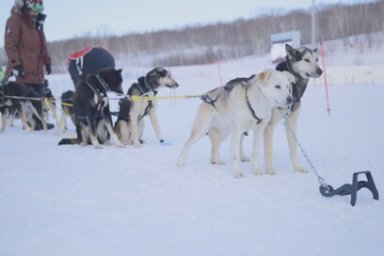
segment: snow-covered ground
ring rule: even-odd
[[[319,195],[317,177],[311,172],[304,174],[294,173],[290,165],[283,124],[276,131],[274,153],[277,175],[252,176],[250,163],[241,163],[246,177],[234,180],[229,166],[212,166],[209,162],[209,139],[203,138],[192,148],[185,167],[179,168],[174,164],[188,135],[200,99],[158,101],[160,126],[164,137],[172,146],[162,146],[157,142],[148,119],[144,134],[145,144],[142,148],[105,146],[100,151],[90,147],[56,145],[61,138],[74,136],[74,129],[63,135],[55,131],[26,133],[18,122],[0,135],[0,256],[105,256],[136,255],[140,256],[255,255],[361,255],[380,256],[384,254],[384,200],[375,201],[367,189],[359,190],[356,207],[349,205],[350,196],[326,198]],[[322,177],[334,187],[352,182],[352,172],[368,170],[372,172],[381,197],[384,191],[384,132],[384,91],[383,66],[358,66],[338,65],[327,67],[331,113],[327,114],[323,77],[311,82],[303,100],[303,107],[299,122],[299,139]],[[236,77],[248,76],[270,66],[268,57],[258,59],[249,59],[217,65],[172,68],[172,73],[181,86],[174,93],[164,88],[159,95],[193,95],[200,94]],[[49,78],[52,91],[58,96],[72,85],[68,75],[54,75]],[[135,70],[126,68],[124,85],[126,89],[139,75],[143,75],[148,69]],[[221,150],[223,158],[230,163],[229,145],[227,140]],[[246,142],[246,150],[250,156],[252,149],[249,137]],[[357,76],[355,71],[368,70]]]

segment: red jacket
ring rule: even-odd
[[[19,9],[14,8],[11,13],[11,17],[6,21],[5,40],[4,46],[8,59],[7,74],[16,66],[22,64],[25,74],[23,78],[17,77],[16,82],[30,84],[40,84],[44,83],[45,65],[51,64],[51,59],[48,53],[47,49],[45,36],[43,31],[38,31],[34,23],[26,16],[21,13]]]

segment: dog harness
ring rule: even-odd
[[[137,84],[136,82],[133,86],[133,87],[138,89],[139,90],[141,94],[140,96],[145,94],[152,90],[153,91],[156,93],[157,93],[157,91],[153,89],[149,82],[148,81],[146,77],[143,77],[143,82],[140,82],[140,79]],[[132,96],[131,94],[130,96]]]
[[[111,91],[110,87],[109,86],[105,81],[100,75],[97,75],[95,76],[98,82],[101,86],[101,89],[98,87],[93,86],[88,80],[86,81],[85,82],[85,83],[94,93],[95,94],[99,97],[104,97],[107,92]],[[104,90],[101,90],[102,89]]]
[[[97,103],[96,101],[97,109],[100,111],[104,104],[108,104],[108,101],[106,103],[103,98],[107,98],[107,92],[111,91],[110,87],[106,82],[100,75],[95,75],[97,76],[93,76],[97,79],[96,80],[100,86],[97,86],[97,84],[91,84],[88,80],[88,78],[85,82],[85,83],[91,90],[97,98]]]
[[[129,91],[133,88],[135,88],[139,90],[141,94],[136,96],[142,96],[147,94],[151,91],[153,91],[155,95],[157,95],[157,91],[153,89],[153,88],[149,82],[148,81],[146,77],[142,77],[142,82],[141,82],[139,77],[138,83],[136,83],[131,87]],[[139,120],[143,119],[149,112],[150,110],[153,106],[153,104],[152,100],[148,100],[148,104],[144,111],[144,113],[137,119]],[[132,97],[133,95],[132,93],[128,92],[129,97]]]
[[[217,99],[212,99],[211,97],[206,94],[204,95],[203,95],[199,98],[203,101],[211,105],[216,109],[216,108],[215,104],[219,97],[219,95],[215,98]]]
[[[254,110],[251,105],[250,101],[249,100],[248,94],[247,91],[248,93],[248,88],[246,88],[246,103],[248,108],[251,113],[251,114],[253,117],[257,122],[257,124],[259,124],[264,120],[260,118],[256,115],[256,114]]]

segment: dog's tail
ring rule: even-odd
[[[79,142],[77,138],[66,138],[62,139],[61,141],[59,141],[58,145],[70,145],[79,144]]]

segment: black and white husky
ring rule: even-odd
[[[293,85],[293,103],[289,112],[283,112],[277,108],[274,108],[270,122],[265,130],[264,142],[265,152],[265,163],[268,174],[274,174],[275,172],[272,155],[273,151],[273,133],[276,125],[286,114],[286,131],[290,154],[290,158],[293,168],[297,172],[306,172],[305,167],[298,161],[297,148],[295,142],[294,133],[296,136],[297,130],[297,122],[301,107],[301,99],[303,96],[310,78],[315,78],[320,77],[323,71],[318,65],[318,54],[317,49],[312,49],[305,47],[301,47],[296,49],[287,44],[285,47],[287,55],[285,61],[277,65],[276,70],[290,72],[295,78],[295,82]]]
[[[265,126],[268,125],[274,106],[285,107],[292,102],[291,85],[294,81],[294,77],[287,72],[283,72],[272,70],[266,70],[257,75],[254,75],[248,78],[238,78],[228,82],[225,86],[219,87],[205,94],[202,98],[203,102],[199,106],[190,137],[185,144],[183,149],[177,162],[177,166],[184,166],[187,155],[194,143],[207,133],[211,142],[211,164],[226,164],[219,158],[219,148],[221,143],[231,134],[231,143],[232,169],[234,177],[240,177],[244,175],[240,170],[239,161],[249,161],[243,152],[242,145],[242,141],[243,133],[251,129],[254,130],[253,152],[252,159],[252,170],[255,175],[260,174],[260,168],[258,162],[259,151]]]
[[[79,144],[84,145],[91,144],[100,149],[102,144],[108,143],[111,137],[118,146],[122,146],[119,140],[113,130],[111,114],[109,107],[108,93],[110,92],[123,93],[122,88],[122,78],[121,74],[122,70],[106,69],[95,75],[90,75],[84,81],[80,82],[74,95],[73,106],[75,117],[77,137],[76,139],[62,139],[59,143],[59,145],[72,144]]]
[[[124,99],[119,102],[120,108],[117,120],[115,124],[115,131],[120,140],[124,144],[129,144],[139,148],[142,142],[141,138],[143,133],[144,126],[144,122],[143,118],[148,115],[157,138],[161,144],[164,142],[159,127],[156,108],[156,101],[150,98],[157,94],[157,90],[162,87],[177,88],[179,85],[172,77],[169,71],[161,67],[153,69],[146,74],[146,76],[140,77],[137,82],[132,84],[127,93],[128,98]]]
[[[23,84],[19,84],[15,82],[11,81],[5,81],[0,84],[0,112],[2,115],[2,125],[1,123],[0,133],[4,132],[6,128],[6,119],[7,111],[10,115],[12,120],[16,110],[18,112],[19,116],[24,128],[29,132],[33,131],[35,127],[36,121],[33,117],[34,114],[36,117],[42,124],[44,131],[47,131],[47,124],[44,118],[43,104],[40,98],[41,96],[34,90],[28,87]]]
[[[73,101],[75,93],[74,91],[70,90],[63,92],[61,96],[61,104],[62,114],[58,125],[60,129],[62,129],[63,132],[67,130],[68,129],[66,120],[68,116],[69,117],[74,125],[75,125],[75,114],[73,108]]]

